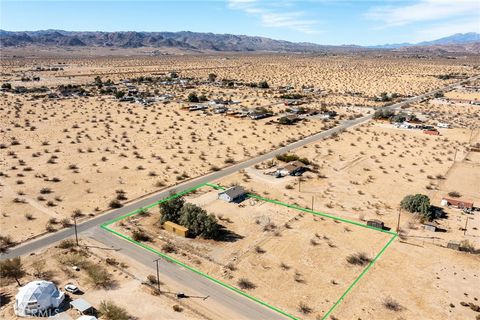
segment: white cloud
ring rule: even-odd
[[[318,21],[311,19],[307,19],[304,11],[295,11],[285,12],[279,11],[278,5],[274,10],[271,6],[269,7],[257,0],[228,0],[228,6],[233,9],[242,11],[253,16],[259,17],[263,26],[269,27],[286,28],[308,34],[312,34],[320,32],[316,28]],[[285,9],[289,7],[284,4]]]
[[[371,8],[366,14],[367,18],[383,22],[382,27],[400,26],[418,22],[435,21],[449,18],[470,16],[480,20],[480,2],[477,0],[420,0],[417,3],[405,6],[379,6]]]

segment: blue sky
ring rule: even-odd
[[[166,1],[159,0],[141,1],[112,1],[108,0],[86,1],[44,1],[0,0],[0,29],[15,31],[55,29],[81,31],[190,31],[254,35],[298,42],[309,42],[334,45],[349,44],[369,45],[430,40],[456,33],[473,32],[480,32],[480,0],[386,0],[382,1],[342,0],[260,0]]]

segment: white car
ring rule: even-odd
[[[67,292],[74,293],[74,294],[79,292],[79,288],[76,286],[72,284],[68,284],[64,287]]]

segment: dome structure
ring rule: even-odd
[[[37,280],[38,281],[33,281],[20,288],[20,289],[15,298],[14,310],[16,315],[25,317],[26,316],[50,316],[49,312],[53,309],[58,308],[63,301],[65,297],[64,293],[58,290],[55,284],[49,281]]]

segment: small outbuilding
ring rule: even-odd
[[[435,222],[431,222],[429,223],[425,223],[423,226],[426,231],[436,232],[437,231],[439,227],[438,224],[434,223]]]
[[[170,221],[167,221],[163,223],[163,228],[168,231],[172,232],[180,236],[184,237],[188,237],[188,232],[189,232],[188,228],[185,227]]]
[[[16,315],[23,317],[30,316],[43,316],[48,315],[49,310],[58,308],[63,301],[65,297],[64,293],[58,290],[58,289],[54,283],[49,281],[38,280],[30,282],[21,288],[15,297],[14,310]]]
[[[70,307],[76,310],[81,314],[83,315],[88,314],[92,314],[94,310],[94,307],[89,303],[85,300],[81,298],[79,298],[70,302]]]
[[[218,193],[218,199],[220,199],[228,202],[232,202],[240,200],[244,198],[246,194],[246,192],[243,187],[239,186],[234,186],[229,188]]]
[[[376,228],[380,229],[384,229],[384,222],[377,219],[372,219],[367,221],[367,226],[375,227]]]

